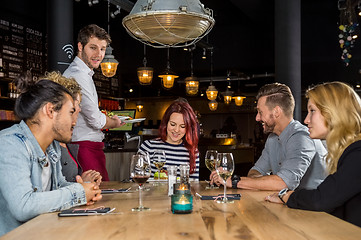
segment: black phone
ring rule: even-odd
[[[103,189],[101,190],[101,194],[105,194],[116,193],[122,193],[127,192],[131,189],[129,188],[125,188],[127,189]]]
[[[220,194],[217,196],[204,196],[204,194],[201,198],[201,200],[214,200],[218,198],[222,198],[224,195],[225,194]],[[241,194],[226,194],[227,198],[230,200],[240,200],[241,196]]]
[[[114,210],[108,207],[104,208],[88,209],[72,209],[64,210],[59,213],[58,214],[59,217],[78,216],[85,216],[98,215],[102,215],[110,212]]]

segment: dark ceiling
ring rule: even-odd
[[[255,74],[275,73],[274,27],[274,0],[200,0],[205,6],[212,9],[216,23],[209,35],[202,40],[213,47],[213,77],[225,77],[230,70],[231,76],[250,76],[251,80],[232,81],[232,90],[239,88],[245,93],[254,94],[260,86],[266,83],[276,81],[273,77],[251,78]],[[361,40],[356,41],[355,46],[352,50],[352,58],[350,64],[347,68],[341,60],[341,50],[339,46],[338,33],[339,11],[337,6],[338,0],[301,0],[301,33],[302,85],[303,89],[314,83],[338,80],[354,84],[360,81],[359,66],[361,66]],[[122,85],[122,97],[185,95],[184,83],[176,83],[174,89],[167,91],[162,89],[157,75],[166,68],[167,49],[158,49],[147,47],[147,55],[148,65],[155,69],[152,86],[139,86],[136,74],[136,68],[142,66],[143,54],[143,44],[128,35],[122,25],[122,18],[127,15],[128,11],[122,10],[120,14],[110,20],[110,31],[113,41],[112,45],[114,49],[113,54],[120,63],[117,73]],[[87,24],[95,23],[107,30],[107,1],[101,0],[96,4],[90,7],[87,0],[80,0],[80,2],[74,1],[74,38],[80,28]],[[3,10],[37,19],[43,24],[46,16],[45,0],[34,1],[18,0],[4,2]],[[180,82],[190,75],[190,53],[180,48],[171,48],[170,53],[170,67],[181,77],[177,78]],[[204,78],[211,78],[210,53],[208,50],[206,60],[201,59],[203,50],[198,47],[194,51],[194,76]],[[222,92],[226,89],[226,82],[215,82],[216,87]],[[209,83],[201,83],[202,92],[208,87]],[[116,6],[111,4],[111,11],[116,10]],[[31,4],[34,11],[27,11]],[[129,88],[135,89],[133,93],[128,92]]]

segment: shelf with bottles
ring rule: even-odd
[[[8,78],[1,77],[0,80],[0,97],[3,98],[9,98],[14,99],[18,97],[19,96],[19,92],[18,92],[15,84],[12,79]]]

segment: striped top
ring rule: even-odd
[[[172,166],[178,166],[182,164],[189,164],[189,154],[188,150],[183,143],[176,145],[165,142],[158,138],[158,139],[147,140],[142,143],[138,151],[143,151],[148,152],[150,156],[152,173],[151,172],[151,177],[154,177],[154,173],[158,170],[153,163],[152,156],[155,150],[164,150],[166,157],[166,163],[164,169],[168,166],[174,165]],[[189,176],[191,180],[199,180],[199,154],[197,151],[196,158],[196,168],[194,173]],[[177,174],[179,177],[179,170],[177,170]]]

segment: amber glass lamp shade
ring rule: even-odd
[[[112,77],[116,74],[117,68],[119,62],[116,60],[112,54],[112,52],[113,48],[110,46],[109,45],[106,49],[105,57],[101,63],[101,66],[102,74],[107,77]]]
[[[185,79],[186,89],[186,94],[192,96],[197,95],[199,88],[199,82],[196,77],[191,76],[193,77],[188,77]]]
[[[143,107],[145,107],[141,104],[137,104],[136,107],[138,111],[138,112],[142,112],[143,111]]]
[[[218,94],[218,92],[216,88],[212,85],[210,85],[206,91],[206,93],[208,100],[210,100],[211,101],[216,99]]]
[[[102,74],[107,77],[113,77],[116,73],[118,63],[110,62],[102,62],[101,65]]]
[[[153,68],[149,67],[139,67],[137,70],[138,80],[139,78],[139,83],[142,85],[150,85],[152,83],[153,75]]]
[[[230,104],[231,100],[232,102],[232,97],[233,91],[231,91],[228,89],[224,92],[222,92],[222,94],[224,97],[224,101],[226,104]]]
[[[170,89],[172,88],[174,84],[175,78],[176,78],[180,77],[169,72],[167,73],[165,73],[158,76],[159,77],[161,78],[162,86],[166,89]]]
[[[230,104],[230,103],[232,100],[232,96],[230,96],[226,95],[225,97],[224,95],[224,101],[226,104]]]
[[[232,97],[235,99],[235,104],[238,106],[242,106],[243,104],[243,102],[246,97],[241,96]]]
[[[211,100],[208,104],[210,110],[213,111],[217,110],[218,104],[218,102],[214,100]]]

